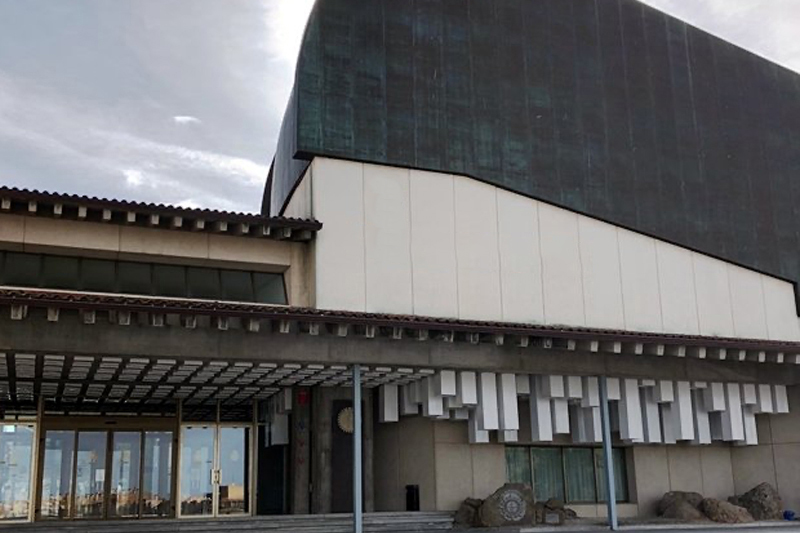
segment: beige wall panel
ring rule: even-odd
[[[463,319],[494,320],[502,316],[502,306],[500,286],[500,271],[496,188],[468,178],[455,177],[455,225],[459,311],[459,317]]]
[[[422,511],[436,511],[436,490],[435,449],[433,435],[433,421],[422,417],[402,418],[398,424],[392,424],[399,427],[398,439],[397,444],[399,448],[399,484],[398,489],[404,502],[405,495],[404,488],[407,485],[420,485],[420,503]]]
[[[318,308],[365,311],[366,305],[363,191],[363,165],[330,159],[314,159],[314,183],[312,189],[313,211],[315,218],[324,221],[324,229],[316,236],[316,300]]]
[[[766,308],[769,337],[774,340],[796,341],[800,340],[800,319],[798,319],[794,291],[791,283],[767,276],[762,276]]]
[[[203,259],[209,259],[209,235],[207,234],[172,231],[162,231],[132,226],[121,226],[120,231],[119,248],[120,253],[154,256],[168,256]],[[221,246],[227,243],[220,242]],[[220,237],[223,241],[228,239]]]
[[[776,479],[772,446],[754,446],[732,447],[731,454],[735,491],[736,494],[741,494],[751,489],[762,482],[767,482],[776,487]]]
[[[439,443],[460,444],[468,444],[468,426],[467,422],[444,421],[436,421],[434,424],[435,438],[435,442]]]
[[[313,165],[307,170],[293,194],[282,216],[302,219],[313,218],[312,211],[311,197]]]
[[[46,218],[28,217],[25,222],[25,228],[24,241],[26,246],[33,245],[82,248],[90,250],[106,251],[115,253],[119,251],[120,241],[120,226],[110,224],[92,223],[68,220],[55,220]]]
[[[800,444],[800,386],[794,386],[787,389],[790,410],[789,414],[785,414],[770,416],[769,419],[771,430],[771,442],[778,444]]]
[[[24,241],[25,222],[27,217],[11,215],[0,215],[0,242],[7,243],[15,243],[21,246]]]
[[[505,484],[507,479],[505,453],[505,447],[501,445],[484,444],[486,445],[471,445],[472,459],[473,487],[473,497],[484,499],[490,495]]]
[[[279,269],[289,266],[291,262],[291,248],[299,244],[265,239],[255,239],[248,237],[239,237],[210,234],[209,238],[208,259],[217,260],[232,261],[262,265],[265,267],[273,265]]]
[[[652,516],[656,515],[658,503],[663,495],[670,490],[670,479],[669,464],[667,454],[667,447],[661,446],[638,446],[633,448],[633,462],[635,481],[635,487],[633,493],[643,516]]]
[[[542,273],[539,238],[538,211],[538,203],[522,196],[497,189],[499,242],[502,296],[502,317],[504,321],[535,323],[544,323]]]
[[[681,446],[668,446],[669,478],[671,485],[671,490],[688,491],[703,493],[703,476],[701,458],[701,452],[699,447]]]
[[[631,330],[642,331],[662,331],[663,327],[655,240],[620,228],[618,232],[622,281],[623,299],[625,312],[626,328]]]
[[[365,260],[366,278],[366,311],[371,312],[387,312],[410,314],[414,313],[412,297],[411,241],[409,186],[409,170],[371,165],[364,165]]]
[[[458,295],[455,239],[454,177],[450,175],[416,171],[411,170],[410,176],[411,218],[411,250],[412,258],[414,313],[424,316],[458,317]]]
[[[583,296],[581,261],[579,245],[578,215],[571,212],[542,203],[539,206],[539,217],[543,274],[545,320],[547,324],[582,326],[586,325]]]
[[[730,337],[734,335],[733,320],[731,309],[731,301],[728,270],[726,263],[701,254],[693,253],[693,261],[697,294],[698,310],[701,335],[722,336]]]
[[[594,327],[620,329],[625,328],[625,317],[623,307],[619,251],[617,231],[615,226],[586,217],[579,217],[581,261],[586,320],[587,325]]]
[[[696,293],[693,273],[692,256],[691,252],[683,248],[662,242],[657,242],[656,247],[657,251],[659,282],[663,324],[664,331],[669,333],[686,334],[699,334],[699,325],[697,313]]]
[[[781,444],[779,445],[774,445],[774,454],[777,476],[777,488],[782,497],[785,509],[800,509],[800,444]]]
[[[706,497],[720,499],[724,500],[735,493],[735,489],[733,475],[733,470],[731,460],[731,449],[727,446],[699,447],[702,467],[702,481],[703,489],[702,494]]]
[[[400,460],[399,453],[400,447],[399,442],[400,424],[375,424],[374,455],[374,479],[375,505],[376,511],[382,512],[395,511],[401,511],[405,509],[403,494],[400,485]]]
[[[736,337],[764,339],[768,338],[767,322],[762,283],[762,274],[729,264],[728,269],[734,329]]]
[[[472,465],[472,453],[470,444],[459,444],[437,443],[435,456],[436,464],[436,506],[438,511],[456,511],[461,503],[467,498],[471,496],[473,480]]]

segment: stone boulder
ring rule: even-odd
[[[533,525],[535,521],[534,497],[530,487],[523,484],[506,484],[484,500],[479,510],[479,522],[482,527],[526,526]]]
[[[658,515],[664,518],[682,521],[696,521],[705,520],[705,517],[699,509],[700,504],[703,500],[703,496],[698,493],[692,492],[671,491],[664,495],[658,505]]]
[[[754,521],[752,516],[745,508],[736,506],[726,501],[708,498],[701,501],[700,508],[707,518],[715,522],[728,524],[749,523]]]
[[[665,510],[661,515],[662,518],[683,522],[705,521],[706,517],[699,509],[695,507],[687,500],[679,499],[669,506]]]
[[[748,510],[754,519],[759,521],[778,520],[782,520],[783,516],[783,503],[779,493],[775,488],[768,483],[763,483],[736,498],[738,504]]]
[[[454,529],[468,529],[478,527],[480,527],[479,510],[483,502],[483,500],[471,498],[467,498],[460,506],[454,517]]]

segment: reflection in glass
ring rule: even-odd
[[[106,476],[106,460],[107,432],[79,432],[76,458],[75,491],[75,518],[102,518],[103,514],[105,480]]]
[[[219,498],[219,515],[243,514],[248,512],[249,492],[248,488],[249,482],[248,478],[249,464],[249,430],[245,428],[221,427],[219,441],[219,461],[220,475]]]
[[[109,495],[109,504],[108,517],[138,517],[139,513],[140,479],[140,466],[141,434],[137,432],[115,432],[112,437],[113,441],[111,471],[111,483]]]
[[[169,516],[172,503],[171,497],[172,445],[172,432],[146,432],[144,446],[144,464],[142,490],[143,494],[142,511],[142,516],[157,516],[164,517]]]
[[[42,467],[41,514],[42,518],[65,518],[69,517],[71,494],[73,457],[74,453],[75,431],[47,431],[45,437],[45,446],[44,459]]]
[[[30,496],[31,468],[34,432],[33,426],[17,425],[0,425],[0,520],[27,518],[30,507]]]
[[[214,428],[192,427],[183,427],[180,465],[181,471],[180,481],[181,515],[187,516],[213,515],[213,497],[212,470],[214,466]]]

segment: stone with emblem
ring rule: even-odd
[[[506,484],[484,500],[479,511],[479,520],[482,527],[495,527],[533,525],[535,521],[534,497],[530,487],[523,484]]]

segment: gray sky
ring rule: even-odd
[[[257,211],[293,74],[295,56],[312,0],[0,0],[0,184],[93,195],[243,211]],[[645,0],[650,4],[800,72],[800,0]]]

